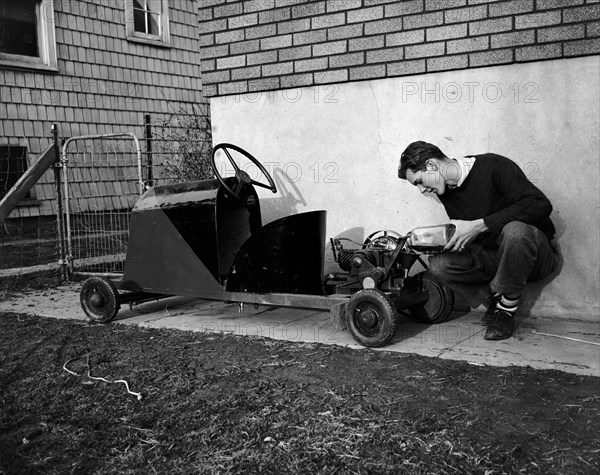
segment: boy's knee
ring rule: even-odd
[[[537,228],[531,225],[518,221],[513,221],[506,224],[503,228],[501,233],[500,238],[503,242],[510,242],[521,241],[525,239],[531,240],[535,238],[535,234],[537,230]]]
[[[446,254],[436,254],[438,255],[433,255],[429,257],[429,272],[435,276],[441,279],[445,276],[448,265],[448,260]]]

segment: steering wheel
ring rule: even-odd
[[[218,180],[225,189],[236,198],[241,199],[240,192],[245,184],[253,184],[260,187],[268,189],[274,193],[278,192],[273,179],[261,163],[249,153],[236,145],[225,143],[221,143],[214,147],[211,159],[211,164],[215,175]],[[240,168],[231,155],[230,150],[233,150],[243,155],[256,165],[261,172],[267,178],[269,185],[265,184],[252,179],[249,174]],[[233,190],[225,181],[218,170],[215,161],[216,154],[219,150],[223,151],[232,165],[235,171],[235,178],[237,182]]]

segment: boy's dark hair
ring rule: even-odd
[[[414,172],[426,169],[426,161],[431,158],[443,159],[446,158],[445,154],[435,145],[422,141],[417,141],[410,144],[404,151],[401,156],[400,164],[398,170],[398,177],[402,179],[406,179],[406,174],[409,169]]]

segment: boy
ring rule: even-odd
[[[444,252],[430,257],[430,271],[453,290],[463,293],[466,287],[489,282],[489,307],[481,322],[487,327],[485,335],[486,340],[502,340],[512,336],[514,329],[514,317],[522,291],[527,281],[543,279],[553,271],[556,260],[550,241],[556,231],[549,217],[553,207],[543,193],[529,181],[517,164],[505,157],[490,153],[450,159],[436,145],[419,141],[410,144],[402,154],[398,174],[399,178],[407,180],[423,193],[436,193],[456,229]]]

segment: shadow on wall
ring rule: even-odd
[[[561,274],[564,264],[564,257],[561,251],[560,239],[564,234],[566,230],[566,225],[564,221],[558,213],[554,213],[551,217],[556,229],[556,233],[554,238],[551,243],[552,247],[555,252],[555,256],[556,260],[553,272],[545,278],[534,282],[528,282],[519,304],[519,314],[524,318],[531,316],[532,309],[537,303],[544,288]]]
[[[297,186],[292,181],[281,168],[274,168],[272,175],[274,181],[277,189],[277,196],[273,198],[260,198],[262,216],[268,216],[268,221],[270,221],[298,213],[300,207],[306,207],[307,203]]]

